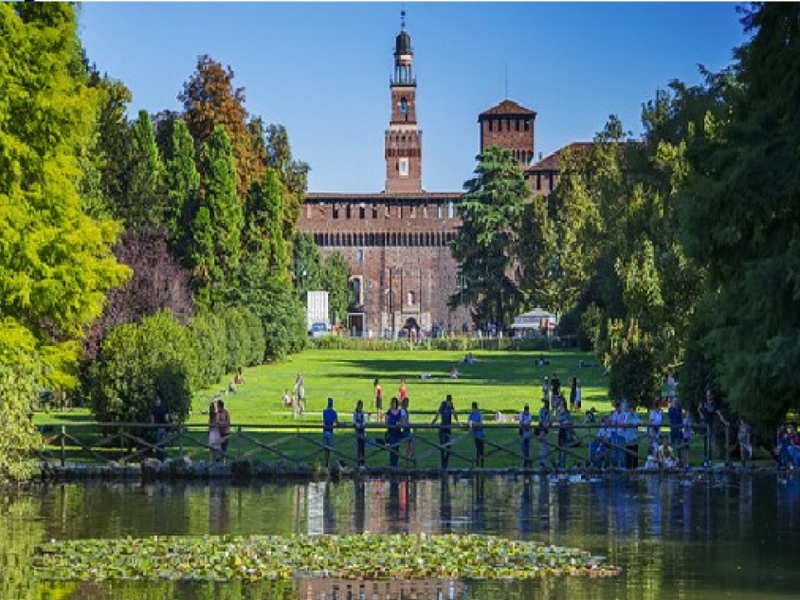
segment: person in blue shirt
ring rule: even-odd
[[[441,403],[437,413],[430,424],[436,424],[437,420],[441,419],[441,423],[439,431],[439,440],[441,456],[441,466],[442,470],[447,470],[449,462],[451,441],[452,437],[452,420],[458,422],[458,418],[455,412],[451,394],[448,394],[445,400]]]
[[[353,414],[353,425],[356,434],[357,452],[357,462],[358,466],[364,466],[365,460],[366,432],[365,426],[366,422],[366,414],[363,409],[363,400],[358,400],[357,405]]]
[[[674,450],[678,451],[681,444],[681,427],[683,419],[682,412],[678,399],[672,396],[667,414],[670,427],[670,444]]]
[[[329,468],[330,451],[334,444],[334,429],[338,424],[338,415],[333,406],[333,399],[329,397],[327,408],[323,410],[322,416],[323,420],[323,444],[325,452],[325,466]]]
[[[399,408],[399,400],[394,396],[391,400],[390,409],[386,412],[385,421],[387,426],[386,439],[390,456],[390,467],[397,467],[399,463],[399,454],[401,435],[401,426],[402,414]]]
[[[472,402],[472,408],[468,418],[468,424],[473,433],[476,452],[476,468],[483,468],[484,464],[484,444],[485,432],[484,432],[482,415],[478,408],[478,402]]]

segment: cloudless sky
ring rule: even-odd
[[[405,7],[414,52],[418,122],[423,134],[423,187],[430,191],[459,191],[473,172],[479,147],[478,115],[507,96],[529,109],[537,110],[535,152],[547,155],[570,142],[591,140],[612,113],[636,136],[641,132],[641,106],[674,79],[699,83],[698,64],[716,72],[732,63],[732,50],[746,41],[734,3],[478,3],[381,2],[377,3],[144,3],[84,3],[80,9],[81,37],[89,59],[110,76],[123,81],[132,91],[131,117],[143,108],[152,114],[164,109],[181,109],[177,96],[203,53],[234,69],[236,86],[245,88],[249,113],[286,126],[295,157],[310,164],[309,190],[317,192],[375,192],[384,189],[384,133],[390,117],[389,82],[393,66],[394,40],[400,29],[400,11]]]

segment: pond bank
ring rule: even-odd
[[[476,476],[519,476],[542,475],[563,476],[578,480],[590,480],[611,476],[647,475],[656,477],[663,476],[690,476],[708,474],[736,475],[741,474],[773,474],[780,471],[773,466],[749,466],[745,468],[721,463],[715,464],[710,467],[692,467],[688,469],[656,470],[641,469],[631,470],[611,468],[601,469],[570,467],[565,469],[517,468],[473,469],[449,469],[445,471],[433,468],[377,467],[352,468],[345,466],[335,466],[329,469],[252,461],[213,462],[195,461],[186,458],[161,461],[152,458],[136,464],[107,463],[102,465],[70,464],[61,465],[45,464],[40,473],[41,480],[48,481],[129,480],[154,481],[189,480],[228,480],[234,482],[290,480],[304,481],[334,478],[347,479],[391,477],[398,476],[425,479],[443,477],[469,478]]]

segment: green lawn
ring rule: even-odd
[[[397,395],[401,379],[406,378],[412,421],[415,413],[434,413],[447,393],[452,394],[457,411],[465,416],[472,401],[477,401],[486,418],[498,411],[509,414],[521,411],[525,403],[529,403],[532,412],[538,412],[542,396],[541,387],[544,376],[558,375],[565,387],[571,377],[576,375],[583,389],[584,411],[592,406],[603,412],[611,410],[603,369],[590,354],[570,351],[547,354],[551,365],[539,367],[537,363],[539,352],[511,352],[489,351],[472,353],[477,363],[471,366],[460,364],[464,357],[464,352],[426,350],[378,352],[345,350],[310,350],[291,357],[286,361],[245,370],[245,381],[236,394],[226,395],[225,400],[234,423],[288,423],[292,421],[291,411],[281,405],[284,389],[292,388],[297,374],[302,373],[305,381],[307,414],[303,420],[318,422],[328,397],[332,397],[342,419],[348,420],[358,399],[363,399],[366,412],[372,411],[373,381],[379,377],[384,391],[384,411],[390,398]],[[218,385],[196,394],[191,422],[203,422],[208,405],[215,393],[227,385],[226,380]],[[452,365],[458,365],[459,379],[449,377]],[[580,359],[596,366],[579,368]],[[430,374],[431,378],[421,379],[420,374]]]

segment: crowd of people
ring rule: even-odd
[[[582,390],[576,377],[570,377],[568,387],[564,388],[557,374],[543,377],[541,408],[534,414],[527,403],[512,420],[518,424],[520,465],[528,470],[538,463],[540,469],[565,469],[569,458],[572,465],[596,468],[639,469],[640,445],[645,444],[645,469],[665,469],[688,468],[692,436],[699,433],[703,440],[703,465],[709,467],[713,452],[713,441],[718,423],[729,429],[731,425],[717,405],[713,392],[708,390],[705,399],[697,408],[698,421],[694,421],[689,411],[682,407],[676,393],[676,382],[671,375],[667,380],[667,411],[662,410],[662,401],[656,401],[646,416],[641,415],[634,403],[616,402],[609,414],[601,416],[594,407],[585,412],[580,430],[586,432],[582,437],[577,434],[574,414],[582,411]],[[416,464],[415,438],[409,413],[409,399],[407,381],[401,378],[396,396],[392,397],[388,409],[384,411],[384,391],[380,379],[375,379],[373,385],[372,412],[367,414],[363,400],[358,400],[352,416],[352,425],[355,435],[357,466],[365,466],[367,446],[380,446],[389,453],[389,467],[398,467],[402,458],[405,464]],[[441,402],[430,424],[438,430],[441,470],[450,468],[454,429],[468,428],[474,443],[474,467],[484,468],[487,443],[497,446],[498,441],[488,440],[483,416],[477,402],[473,402],[465,421],[460,423],[452,395],[448,394]],[[208,407],[208,445],[211,462],[226,457],[231,430],[230,415],[223,399],[224,390],[216,395]],[[794,424],[785,424],[778,428],[774,456],[780,467],[800,469],[800,433]],[[336,429],[342,426],[332,398],[328,398],[327,406],[322,412],[322,444],[326,466],[330,465]],[[155,400],[151,421],[158,426],[155,430],[156,455],[163,460],[170,417],[160,399]],[[734,445],[743,466],[753,461],[753,429],[742,419],[738,419]],[[304,376],[298,373],[292,388],[285,391],[282,402],[297,416],[306,413]],[[385,429],[381,437],[369,439],[370,421],[384,425]],[[232,395],[245,379],[239,370],[226,393]],[[584,443],[588,444],[588,457],[579,453],[576,448]],[[462,364],[474,365],[473,357],[468,354]],[[550,365],[546,358],[539,357],[539,366]],[[538,443],[538,462],[533,456]]]

